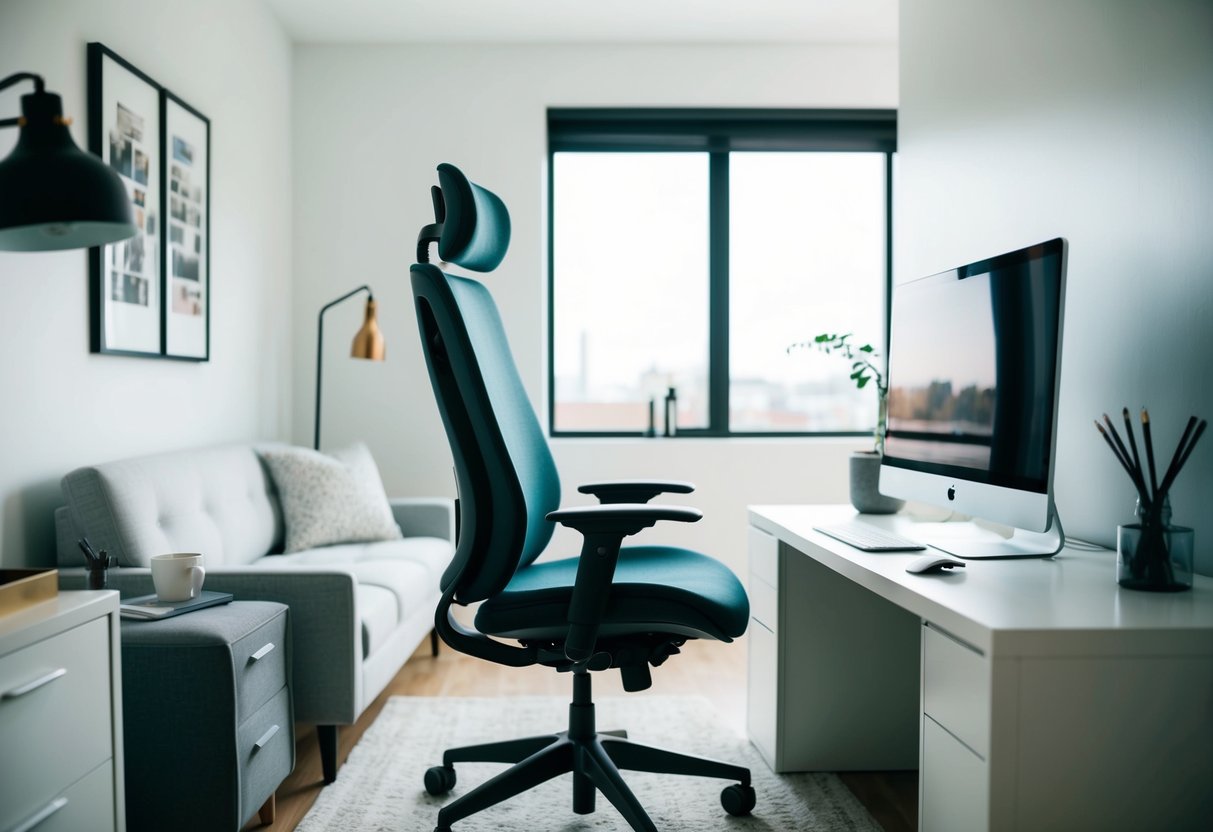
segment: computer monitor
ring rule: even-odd
[[[1052,497],[1065,282],[1066,243],[1059,238],[897,286],[893,291],[888,359],[888,423],[879,489],[885,495],[925,502],[1016,529],[1010,538],[982,539],[948,538],[924,541],[960,557],[1052,556],[1065,543]]]

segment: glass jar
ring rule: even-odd
[[[1172,525],[1169,498],[1164,498],[1161,503],[1145,508],[1139,498],[1135,512],[1138,522],[1118,526],[1117,541],[1117,565],[1118,583],[1127,588],[1146,591],[1169,592],[1186,590],[1192,586],[1194,535],[1192,528]]]

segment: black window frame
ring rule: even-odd
[[[880,152],[885,154],[885,279],[883,305],[883,343],[889,339],[889,302],[892,286],[892,169],[897,137],[896,109],[626,108],[549,108],[547,112],[548,292],[547,372],[548,394],[548,435],[553,438],[641,438],[645,431],[558,430],[556,426],[555,331],[556,284],[554,227],[556,210],[554,157],[557,152],[706,152],[709,156],[709,288],[708,425],[704,428],[679,428],[674,438],[720,438],[857,437],[870,435],[870,431],[729,431],[729,152],[736,151],[797,152]]]

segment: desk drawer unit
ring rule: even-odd
[[[989,755],[991,683],[990,664],[983,655],[954,637],[930,625],[925,625],[923,632],[923,710],[933,720],[963,743],[984,761]]]
[[[748,535],[749,573],[749,591],[751,614],[747,635],[748,647],[747,702],[747,732],[751,741],[770,766],[776,767],[776,740],[778,724],[778,589],[778,542],[775,537],[750,526]]]

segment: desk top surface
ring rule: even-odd
[[[1000,655],[1064,655],[1073,653],[1120,655],[1137,652],[1213,656],[1213,579],[1196,575],[1192,590],[1176,593],[1146,593],[1122,588],[1117,584],[1115,553],[1108,550],[1088,551],[1067,546],[1059,555],[1049,559],[968,560],[966,568],[936,575],[916,575],[905,572],[905,566],[924,552],[864,552],[813,530],[814,526],[858,519],[912,539],[925,539],[950,524],[931,523],[928,531],[922,520],[903,514],[885,516],[857,515],[850,506],[782,505],[749,507],[750,523],[843,576],[984,651],[994,650]]]

